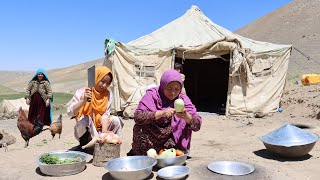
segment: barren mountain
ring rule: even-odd
[[[69,67],[56,69],[47,71],[48,76],[52,86],[53,91],[58,92],[68,92],[72,93],[79,88],[85,86],[87,78],[87,69],[94,65],[103,65],[103,58],[99,59],[80,64]],[[9,71],[0,71],[0,85],[7,87],[19,92],[24,92],[27,85],[33,76],[35,72],[22,72],[24,73]]]
[[[319,73],[320,69],[320,55],[318,50],[320,43],[320,0],[296,0],[280,8],[239,29],[235,33],[242,35],[242,36],[257,40],[270,42],[278,44],[292,44],[294,48],[293,48],[290,60],[288,74],[288,79],[300,79],[302,74],[311,73]]]

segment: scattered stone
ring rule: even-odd
[[[10,134],[8,133],[4,130],[0,130],[0,135],[1,133],[3,137],[4,138],[0,139],[0,148],[8,146],[15,143],[16,142],[16,138]]]

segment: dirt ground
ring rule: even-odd
[[[317,86],[304,87],[296,84],[290,84],[284,94],[283,101],[283,112],[278,112],[261,118],[231,117],[203,114],[203,122],[201,130],[193,134],[190,154],[191,158],[187,160],[186,166],[190,167],[190,172],[186,179],[282,179],[319,179],[320,149],[319,143],[317,143],[307,156],[295,159],[282,158],[274,155],[267,151],[259,137],[268,133],[280,127],[286,123],[292,123],[307,126],[306,130],[320,135],[319,107],[320,105],[319,98],[320,92]],[[16,119],[0,120],[0,130],[4,130],[16,137],[17,143],[8,146],[8,151],[4,152],[4,148],[0,148],[0,180],[13,179],[101,179],[106,180],[112,178],[106,169],[92,165],[92,158],[91,154],[87,160],[86,169],[82,172],[71,176],[55,177],[46,176],[40,172],[35,160],[37,156],[50,151],[70,149],[78,145],[73,135],[74,120],[71,120],[63,113],[63,132],[60,139],[56,136],[53,140],[49,131],[44,131],[39,135],[31,139],[28,147],[24,149],[24,141],[21,137],[16,125]],[[230,161],[239,161],[251,164],[255,167],[255,171],[249,175],[243,176],[229,176],[216,174],[207,169],[207,165],[212,162],[225,160]],[[125,156],[131,147],[132,129],[134,124],[133,120],[125,120],[125,125],[122,133],[123,141],[121,148],[121,156]],[[157,175],[157,171],[155,169],[148,179],[160,179]],[[57,114],[54,119],[58,118]]]

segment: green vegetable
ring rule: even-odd
[[[185,105],[183,100],[181,99],[176,99],[174,102],[174,107],[176,112],[182,112],[183,108],[184,110]]]
[[[168,149],[161,153],[161,155],[159,155],[159,158],[171,158],[176,156],[176,150],[173,148],[169,149]]]
[[[79,162],[82,160],[81,157],[78,156],[74,158],[66,159],[60,159],[59,156],[50,154],[45,154],[41,156],[40,159],[41,162],[47,164],[65,164]]]

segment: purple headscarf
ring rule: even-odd
[[[182,86],[182,81],[180,73],[175,70],[170,69],[164,72],[161,78],[160,82],[160,86],[154,88],[148,89],[145,95],[141,100],[136,110],[137,111],[150,111],[154,112],[160,110],[164,110],[168,108],[173,108],[175,99],[174,100],[170,100],[164,96],[164,90],[169,83],[175,81],[179,82]],[[171,122],[172,130],[173,134],[177,147],[182,150],[188,150],[190,147],[190,143],[192,131],[187,125],[186,121],[177,117],[173,114]],[[179,98],[183,100],[185,104],[186,109],[189,114],[193,115],[196,113],[196,109],[189,98],[184,94],[180,93],[176,99]]]

